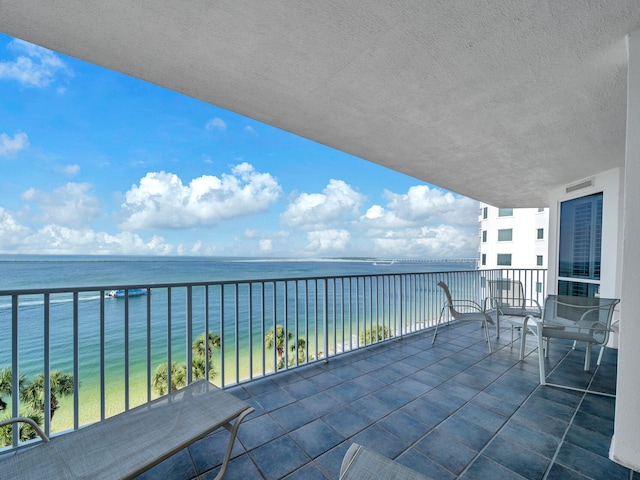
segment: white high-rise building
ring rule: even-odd
[[[547,268],[549,215],[549,208],[498,208],[480,202],[480,213],[479,217],[480,235],[478,269],[512,268],[525,269]]]

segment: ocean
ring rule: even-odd
[[[343,276],[464,271],[476,270],[474,262],[457,262],[377,261],[373,259],[277,259],[174,257],[36,256],[0,255],[0,291],[78,287],[96,287],[108,289],[137,284],[152,285],[152,316],[147,319],[147,296],[130,298],[127,310],[128,320],[124,323],[124,299],[105,299],[104,335],[107,415],[123,411],[125,401],[122,394],[124,389],[125,355],[129,364],[130,405],[145,401],[147,378],[147,321],[151,324],[151,356],[153,369],[167,359],[168,344],[167,336],[171,336],[171,354],[174,359],[184,358],[187,344],[185,328],[186,303],[183,288],[169,294],[165,288],[153,289],[153,285],[226,281],[308,278]],[[77,331],[80,386],[80,424],[96,420],[100,406],[100,296],[94,291],[79,293]],[[42,372],[44,358],[43,295],[20,296],[18,337],[20,373],[28,379]],[[70,294],[51,295],[50,352],[51,369],[72,373],[74,349],[73,299]],[[262,345],[264,330],[255,330],[250,338],[248,323],[221,322],[213,319],[209,327],[213,331],[222,331],[227,342],[225,352],[223,376],[233,379],[248,375],[248,344]],[[11,367],[11,296],[0,296],[0,369]],[[233,316],[234,302],[244,304],[243,296],[269,294],[267,284],[264,292],[249,293],[242,288],[216,296],[211,294],[210,311],[218,312],[227,305]],[[72,398],[64,398],[52,424],[54,432],[73,426]],[[310,343],[319,341],[314,331],[315,314],[312,310],[305,313]],[[203,290],[194,293],[193,310],[200,313],[206,297]],[[267,325],[272,324],[276,315],[275,311],[266,311]],[[254,365],[264,360],[258,348],[254,353]],[[197,319],[194,327],[205,329],[201,319]],[[250,314],[240,310],[235,314],[242,318]],[[320,288],[312,284],[306,284],[305,289]],[[171,311],[171,319],[167,322],[167,311]],[[236,363],[236,351],[241,361]]]
[[[354,275],[376,275],[384,273],[407,273],[474,270],[477,263],[470,261],[382,261],[374,259],[272,259],[250,258],[112,256],[53,256],[0,255],[0,290],[67,287],[106,286],[142,283],[146,284],[163,283],[223,281]]]

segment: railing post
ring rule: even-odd
[[[79,323],[78,300],[78,293],[76,290],[73,294],[73,370],[74,398],[73,402],[74,408],[74,429],[79,429],[79,388],[80,384],[79,377]],[[128,409],[128,382],[126,388],[127,401],[126,402],[126,409]],[[128,377],[128,366],[125,372],[125,376]],[[45,412],[45,415],[50,414],[49,412]]]
[[[151,371],[151,329],[152,331],[151,322],[151,289],[147,289],[146,310],[146,322],[147,340],[146,350],[147,364],[147,402],[151,401],[152,394],[151,389],[152,372]],[[101,320],[104,324],[104,293],[101,296]]]
[[[44,358],[44,410],[44,427],[45,435],[50,436],[50,428],[51,418],[49,413],[51,404],[50,395],[50,309],[50,294],[46,293],[44,296],[44,344],[43,348]]]
[[[186,361],[187,385],[193,382],[193,370],[192,366],[193,356],[191,345],[193,338],[193,296],[192,298],[193,291],[192,286],[188,285],[186,289],[186,346],[185,344],[187,360]],[[205,356],[207,356],[208,346],[208,332],[205,332],[204,346],[205,350]]]
[[[12,295],[12,377],[11,381],[12,385],[12,407],[11,416],[16,417],[20,416],[19,407],[19,365],[18,348],[19,342],[18,333],[19,335],[18,322],[19,318],[18,314],[19,308],[18,295]],[[19,428],[12,427],[12,444],[14,448],[19,445]]]
[[[167,390],[169,394],[171,392],[172,378],[172,351],[171,353],[172,346],[171,342],[172,334],[172,312],[171,301],[172,303],[171,287],[168,287],[167,290]]]
[[[100,290],[100,367],[100,420],[104,420],[106,413],[106,395],[105,391],[106,387],[105,360],[106,351],[105,340],[105,292]],[[149,375],[148,382],[148,388],[150,388],[151,380]],[[46,430],[45,433],[50,434]],[[149,336],[150,338],[150,331]]]
[[[224,346],[226,342],[225,333],[225,284],[220,285],[220,317],[221,339],[221,357],[220,361],[221,365],[221,388],[225,388],[225,355]]]
[[[404,294],[403,281],[403,277],[401,277],[399,283],[399,290],[400,300],[399,304],[400,314],[400,339],[403,339],[404,333]]]
[[[329,331],[328,312],[329,304],[328,285],[328,281],[326,278],[323,280],[324,290],[324,297],[323,320],[324,342],[323,350],[324,354],[324,359],[325,365],[329,360]],[[335,287],[334,289],[334,296],[335,294]]]

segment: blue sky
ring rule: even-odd
[[[478,202],[192,98],[0,34],[0,245],[0,254],[77,254],[302,257],[457,258],[476,256],[478,243]]]

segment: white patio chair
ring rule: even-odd
[[[505,321],[510,325],[511,335],[511,348],[513,347],[514,337],[514,330],[518,329],[521,333],[519,358],[523,361],[525,352],[526,338],[527,333],[534,332],[531,327],[533,322],[528,322],[528,316],[532,316],[538,318],[541,316],[541,305],[534,299],[530,299],[526,298],[522,282],[518,280],[508,279],[488,280],[489,292],[488,305],[486,312],[496,323],[496,338],[500,338],[500,325],[501,321]]]
[[[584,370],[588,372],[590,368],[591,350],[592,345],[603,346],[608,342],[614,310],[620,299],[549,295],[545,300],[542,317],[538,318],[532,316],[528,319],[535,323],[539,342],[538,351],[539,360],[540,380],[541,385],[548,385],[573,390],[592,393],[600,393],[563,385],[551,384],[546,381],[545,358],[549,356],[550,340],[554,338],[574,341],[573,349],[577,341],[586,343]],[[596,364],[600,365],[602,357],[602,349]]]
[[[500,338],[500,322],[503,319],[509,323],[511,327],[511,341],[513,344],[515,328],[522,329],[523,318],[529,315],[540,318],[542,312],[540,304],[535,300],[526,298],[523,285],[521,281],[509,279],[488,280],[489,290],[489,306],[486,311],[496,322],[496,337]],[[526,331],[521,332],[525,335]]]
[[[446,298],[445,304],[442,309],[435,328],[432,341],[432,345],[434,344],[438,331],[439,326],[444,320],[445,311],[447,311],[451,318],[457,321],[464,322],[480,322],[485,333],[486,339],[490,353],[492,352],[488,324],[494,325],[494,323],[490,316],[486,314],[484,308],[480,306],[477,302],[470,300],[453,300],[447,284],[441,281],[437,285],[444,290]]]

